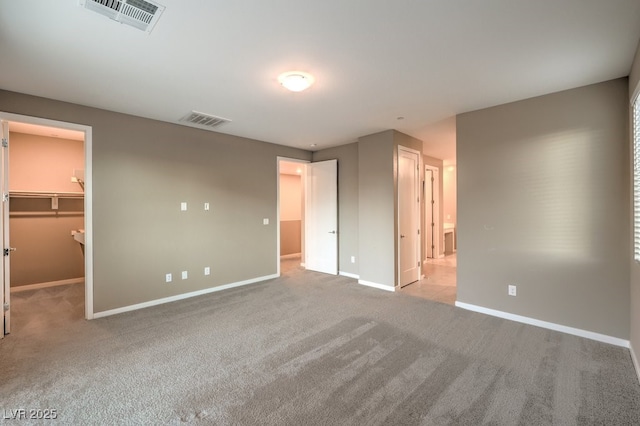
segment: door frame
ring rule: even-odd
[[[89,320],[94,318],[93,289],[93,220],[92,201],[93,197],[92,160],[92,127],[86,125],[42,118],[0,111],[0,121],[17,122],[71,130],[84,132],[84,165],[85,169],[84,184],[84,218],[85,240],[85,255],[84,259],[85,273],[85,319]],[[4,218],[8,221],[8,216]]]
[[[434,235],[434,246],[433,259],[436,259],[440,257],[440,229],[441,231],[440,221],[440,170],[438,166],[424,165],[425,173],[425,194],[423,195],[425,202],[425,220],[427,216],[426,210],[428,207],[426,193],[426,171],[428,170],[432,172],[434,177],[432,196],[434,201],[433,208],[433,221],[434,225],[433,229]],[[425,248],[427,244],[426,239],[427,233],[425,233]],[[428,250],[425,251],[428,257]],[[425,227],[426,225],[426,219],[425,221]]]
[[[306,165],[311,161],[279,156],[278,156],[276,157],[277,163],[277,181],[276,185],[277,189],[276,195],[277,199],[276,206],[276,232],[277,236],[276,251],[276,264],[277,266],[276,273],[279,277],[281,275],[280,260],[280,250],[281,248],[280,233],[280,166],[281,162],[294,163],[299,163],[306,167]],[[304,212],[302,212],[301,237],[301,263],[303,267],[305,262],[304,241],[305,238],[304,233]],[[302,204],[304,207],[305,191],[306,169],[303,169],[303,173],[301,173],[302,198]]]
[[[415,183],[415,193],[418,198],[415,207],[416,208],[415,217],[417,232],[416,240],[417,250],[415,259],[418,264],[418,276],[417,280],[420,280],[422,276],[422,259],[421,248],[422,244],[421,217],[421,179],[422,161],[421,152],[404,146],[399,145],[397,148],[397,164],[396,168],[397,172],[396,180],[397,184],[396,202],[397,214],[397,220],[396,224],[397,230],[396,242],[397,246],[397,257],[396,261],[397,277],[397,287],[402,288],[401,248],[400,221],[401,221],[400,194],[400,184],[399,180],[400,168],[400,151],[415,155],[417,159],[417,165]]]

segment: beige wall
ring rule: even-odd
[[[640,354],[640,264],[634,260],[631,254],[630,267],[631,271],[630,288],[630,336],[631,346],[636,358],[636,363]],[[633,96],[637,94],[640,90],[640,43],[634,59],[633,65],[629,79],[629,100],[634,101]],[[630,233],[629,242],[629,253],[633,253],[633,233]],[[629,164],[631,167],[632,149],[633,144],[630,144],[629,153]],[[631,203],[630,217],[633,217],[633,203]],[[640,378],[640,368],[637,372]],[[640,365],[636,365],[637,369]],[[630,185],[632,188],[632,181]]]
[[[455,225],[457,218],[457,202],[456,198],[457,188],[457,184],[456,177],[457,173],[456,166],[452,165],[444,166],[443,181],[443,189],[444,213],[443,222],[454,223]]]
[[[272,275],[277,273],[277,251],[276,218],[278,173],[277,156],[310,160],[311,152],[228,135],[0,90],[0,111],[15,113],[92,126],[93,145],[94,311],[99,312],[218,286]],[[165,284],[165,273],[172,273],[175,281]],[[188,280],[178,279],[182,270],[189,270]],[[188,211],[180,212],[180,202],[188,202]],[[211,276],[202,275],[204,266],[211,267]],[[206,213],[203,208],[203,202],[210,202],[211,210]],[[263,225],[263,218],[270,219],[270,225]]]
[[[625,78],[463,114],[457,117],[458,208],[458,301],[624,339],[629,339],[629,238],[630,232],[628,122],[628,86]],[[517,284],[517,297],[507,296],[507,284]]]
[[[301,177],[297,175],[280,174],[280,256],[285,255],[301,253],[302,186]]]
[[[16,287],[24,285],[80,278],[84,277],[84,259],[80,244],[73,239],[70,231],[84,228],[83,199],[59,199],[59,208],[55,211],[51,206],[51,199],[29,199],[12,197],[10,203],[10,244],[17,249],[11,256],[11,286]],[[78,183],[71,182],[74,169],[84,170],[84,143],[80,141],[10,132],[10,152],[9,182],[11,191],[72,192],[83,192]]]
[[[280,217],[282,221],[301,221],[302,193],[302,187],[301,176],[296,175],[280,174]]]

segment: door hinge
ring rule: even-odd
[[[9,311],[10,305],[8,302],[5,302],[3,306],[3,310],[6,312]]]
[[[420,235],[420,229],[418,229],[417,232],[418,235]]]
[[[3,193],[2,196],[2,201],[5,202],[9,201],[9,194],[7,193]]]
[[[421,266],[421,262],[419,261],[418,260],[418,265],[416,266],[420,267]]]
[[[16,248],[11,247],[9,248],[4,248],[3,252],[4,256],[9,256],[10,252],[12,251],[16,251]]]
[[[8,139],[4,138],[2,138],[2,147],[6,147],[4,148],[8,147]]]

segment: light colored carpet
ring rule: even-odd
[[[307,272],[293,266],[282,278],[94,321],[70,320],[66,327],[35,327],[9,336],[0,342],[0,409],[54,409],[58,412],[57,424],[99,425],[112,424],[321,425],[393,425],[410,424],[505,425],[640,424],[640,388],[627,349],[500,319],[397,293],[393,294],[358,285],[352,279]],[[28,424],[25,420],[5,423]]]

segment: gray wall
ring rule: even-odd
[[[354,143],[322,150],[313,153],[313,161],[320,161],[332,159],[338,159],[338,211],[339,261],[338,268],[340,272],[358,275],[359,271],[358,239],[359,191],[358,144]],[[351,263],[351,256],[355,256],[355,263]]]
[[[277,270],[276,207],[277,203],[277,156],[311,160],[310,152],[242,138],[0,90],[0,111],[89,125],[93,127],[94,313],[226,284],[275,274]],[[175,275],[172,283],[163,282],[166,272]],[[179,277],[182,270],[189,270],[189,278],[183,281]],[[181,201],[188,202],[188,212],[180,212]],[[204,266],[211,266],[211,275],[206,277],[202,273]],[[209,213],[203,210],[204,201],[212,204]],[[262,225],[263,218],[270,218],[270,225]]]
[[[629,227],[628,86],[625,78],[459,115],[457,120],[458,208],[458,301],[626,339],[629,335]],[[507,296],[507,284],[517,284],[518,297]]]
[[[359,187],[358,198],[359,202],[358,229],[358,250],[360,259],[359,274],[361,280],[383,285],[393,288],[396,280],[395,249],[395,228],[394,224],[395,214],[394,153],[394,131],[391,130],[359,138],[358,147],[358,177]]]
[[[630,304],[631,315],[630,322],[630,337],[631,345],[636,356],[640,356],[640,264],[633,259],[633,255],[631,255],[630,267],[631,271],[631,278],[630,287],[631,285]],[[632,102],[631,97],[640,90],[640,44],[639,44],[629,79],[629,97]],[[630,231],[629,252],[633,254],[633,238],[632,233]],[[632,148],[633,144],[630,144],[629,152],[632,159]],[[633,217],[633,205],[630,206],[631,217]],[[637,372],[640,377],[640,370]],[[631,159],[629,162],[631,166]],[[632,187],[632,183],[629,185]]]

